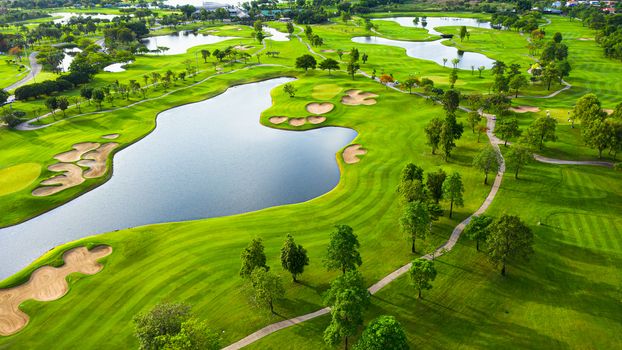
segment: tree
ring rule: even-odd
[[[253,28],[255,32],[261,32],[263,29],[263,24],[261,20],[256,20],[253,24]]]
[[[161,337],[166,336],[172,336],[177,334],[181,331],[182,323],[190,318],[190,308],[187,304],[177,303],[170,304],[168,303],[162,303],[154,306],[150,311],[145,314],[139,314],[134,318],[135,334],[138,339],[140,349],[160,349]]]
[[[434,281],[437,275],[437,272],[434,266],[434,262],[430,260],[423,258],[418,258],[413,261],[411,267],[409,271],[409,275],[414,287],[418,290],[418,298],[421,299],[423,290],[428,290],[432,288],[431,282]]]
[[[585,142],[589,147],[597,149],[599,154],[599,159],[602,158],[602,151],[611,145],[615,138],[614,129],[611,124],[605,121],[596,119],[587,125],[583,127],[582,134]]]
[[[355,73],[360,69],[360,65],[355,61],[351,60],[347,65],[346,69],[348,73],[354,81],[354,79]]]
[[[328,58],[319,63],[319,68],[322,70],[327,70],[329,71],[329,75],[331,74],[331,70],[338,70],[339,68],[339,63],[335,60],[331,58]]]
[[[286,26],[288,34],[291,36],[293,34],[294,30],[294,28],[293,23],[289,22],[287,22]]]
[[[241,255],[242,262],[242,266],[240,272],[240,276],[245,277],[250,277],[254,269],[261,267],[268,269],[270,268],[266,264],[266,256],[265,256],[263,243],[261,238],[257,238],[252,240],[250,244],[244,249]]]
[[[472,128],[472,132],[475,133],[475,127],[478,126],[482,119],[480,113],[476,111],[472,111],[467,114],[467,121],[468,125]]]
[[[325,266],[330,270],[337,269],[341,270],[344,275],[347,270],[354,269],[362,264],[361,256],[358,250],[360,246],[357,237],[353,232],[353,229],[347,225],[335,225],[336,230],[331,233],[329,245],[327,248],[327,255],[325,261]]]
[[[445,198],[450,201],[450,207],[449,218],[452,218],[453,208],[454,205],[461,207],[463,206],[463,199],[464,187],[462,182],[461,175],[457,172],[453,172],[445,181],[443,185],[443,190]]]
[[[455,72],[457,68],[457,66],[460,62],[460,59],[458,58],[454,58],[451,60],[452,66],[453,64],[454,72]]]
[[[56,97],[52,96],[48,98],[47,98],[45,102],[46,107],[48,108],[53,115],[55,114],[55,110],[58,108],[59,104],[58,100]]]
[[[402,86],[408,89],[410,94],[411,92],[412,94],[412,88],[417,85],[419,84],[419,80],[416,78],[411,76],[402,82]]]
[[[466,226],[464,230],[464,234],[470,239],[476,241],[476,250],[480,252],[480,242],[485,241],[488,235],[488,229],[494,218],[489,216],[483,215],[473,216],[472,217],[469,222]]]
[[[446,179],[447,175],[442,169],[438,169],[436,172],[432,172],[428,173],[426,183],[429,195],[434,202],[438,204],[440,200],[443,196],[443,184]]]
[[[468,31],[466,27],[467,26],[462,26],[460,29],[460,35],[459,33],[461,41],[463,41],[463,40],[467,35]]]
[[[519,90],[524,87],[528,85],[528,82],[526,77],[522,74],[517,74],[519,75],[515,75],[510,79],[509,84],[509,88],[513,89],[515,92],[515,97],[518,97]]]
[[[368,60],[369,56],[365,53],[363,53],[361,57],[361,59],[364,65]]]
[[[283,91],[289,95],[291,99],[292,98],[295,97],[297,90],[294,86],[294,85],[290,83],[286,83],[283,87]]]
[[[270,307],[270,312],[274,314],[274,302],[284,296],[285,290],[282,284],[280,277],[270,271],[265,267],[256,267],[251,274],[251,282],[255,295],[255,300],[262,304],[266,304]]]
[[[482,78],[482,73],[485,69],[485,66],[480,66],[477,68],[479,73],[479,78]]]
[[[361,337],[353,349],[356,350],[384,350],[388,349],[395,350],[408,350],[409,347],[405,333],[400,323],[392,316],[383,315],[371,321],[363,332]]]
[[[557,120],[547,116],[543,116],[535,120],[530,126],[527,131],[526,138],[527,143],[534,146],[539,146],[537,147],[542,150],[544,142],[549,141],[556,141],[557,139],[555,132],[556,130]]]
[[[334,346],[343,339],[346,350],[348,349],[348,338],[356,334],[357,330],[363,323],[363,313],[369,304],[369,298],[362,299],[357,291],[353,289],[346,289],[337,293],[331,308],[331,321],[328,327],[325,329],[323,337],[325,342],[329,345]]]
[[[192,350],[196,349],[213,350],[222,349],[221,341],[222,342],[220,334],[210,329],[206,323],[193,318],[181,323],[181,328],[178,334],[172,335],[165,335],[158,337],[160,345],[163,350]]]
[[[265,34],[261,31],[257,31],[255,35],[256,40],[261,44],[265,38]]]
[[[579,119],[583,124],[589,125],[592,121],[597,120],[602,120],[606,117],[606,113],[601,109],[601,103],[595,94],[590,93],[585,95],[578,99],[573,110],[573,114],[574,118]]]
[[[317,64],[316,60],[313,56],[309,54],[305,54],[297,58],[295,64],[296,68],[300,68],[305,70],[307,72],[309,68],[311,69],[315,69]]]
[[[416,238],[425,239],[430,230],[431,219],[428,210],[427,205],[421,201],[414,201],[406,205],[403,210],[403,213],[400,219],[400,225],[402,232],[408,236],[412,243],[411,248],[412,253],[416,253]]]
[[[487,184],[488,175],[491,171],[496,173],[499,169],[501,161],[497,152],[492,146],[486,146],[474,157],[473,161],[473,165],[477,168],[481,170],[485,173],[485,177],[484,184]]]
[[[442,123],[441,129],[439,135],[440,145],[443,151],[443,155],[445,162],[449,159],[451,152],[456,146],[455,141],[456,138],[452,129],[451,124],[446,121]]]
[[[204,59],[204,63],[206,63],[207,58],[211,55],[210,51],[205,49],[202,49],[201,52],[202,58]]]
[[[506,157],[508,165],[515,170],[515,179],[518,179],[518,175],[520,170],[528,163],[533,159],[533,155],[531,151],[526,147],[525,147],[520,144],[514,144],[507,153]]]
[[[300,245],[296,245],[292,236],[288,234],[283,246],[281,249],[281,262],[283,269],[284,269],[291,273],[293,281],[297,283],[296,276],[303,273],[305,266],[309,265],[309,259],[307,255],[307,251]]]
[[[435,154],[435,152],[438,148],[441,140],[441,130],[444,124],[441,118],[435,117],[426,125],[425,130],[426,135],[427,139],[427,145],[431,146],[432,150],[432,154]]]
[[[547,83],[547,90],[550,90],[551,85],[552,81],[556,79],[559,75],[559,70],[558,72],[557,68],[554,63],[549,63],[551,64],[546,65],[542,73],[542,75],[546,81]]]
[[[58,107],[62,112],[64,117],[66,116],[65,112],[66,110],[69,106],[69,102],[67,98],[68,97],[62,96],[58,98]]]
[[[383,74],[379,77],[380,83],[386,86],[390,83],[394,82],[394,78],[391,75],[387,74]]]
[[[447,114],[454,114],[458,107],[459,107],[460,101],[460,95],[459,91],[451,89],[449,90],[448,90],[444,93],[442,103],[443,101],[443,106]]]
[[[489,234],[487,240],[489,258],[495,265],[502,264],[501,275],[506,276],[506,264],[511,260],[518,258],[527,259],[529,255],[533,253],[532,244],[533,246],[533,234],[530,228],[523,223],[518,216],[504,215],[499,218],[495,219],[489,227]]]
[[[508,139],[513,137],[517,137],[521,135],[521,131],[519,128],[518,121],[513,118],[511,119],[504,119],[498,122],[495,127],[494,131],[501,136],[504,141],[504,145],[507,146]]]
[[[562,34],[560,32],[556,32],[553,36],[553,41],[556,43],[561,43],[562,39]]]
[[[2,89],[0,89],[0,106],[4,106],[6,103],[10,95],[9,94],[9,93]]]
[[[412,181],[416,180],[423,181],[423,174],[424,172],[422,168],[411,162],[411,163],[406,164],[402,170],[400,176],[400,182],[403,182],[408,180]]]

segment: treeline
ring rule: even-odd
[[[540,20],[542,19],[542,14],[537,11],[524,12],[523,16],[513,12],[501,13],[496,13],[492,15],[491,21],[491,25],[496,28],[502,29],[500,28],[512,29],[524,32],[529,32],[538,29]]]
[[[54,80],[48,80],[38,83],[34,83],[22,86],[15,90],[15,98],[18,100],[26,100],[30,98],[37,98],[41,96],[50,95],[59,92],[70,90],[75,86],[89,81],[89,78],[79,73],[71,73],[66,75],[63,75]]]
[[[3,13],[0,17],[0,24],[4,24],[13,22],[24,21],[32,19],[42,18],[47,17],[52,17],[47,13],[42,11],[32,10],[31,11],[15,10],[10,9]]]
[[[582,25],[587,26],[598,31],[595,38],[597,42],[601,45],[605,56],[611,58],[622,59],[622,14],[609,14],[605,13],[599,8],[583,6],[577,6],[568,9],[568,15],[572,18],[578,18],[582,20]]]

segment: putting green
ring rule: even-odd
[[[39,177],[41,170],[41,165],[37,163],[24,163],[1,169],[0,170],[0,196],[2,196],[17,192],[27,187],[31,184]]]
[[[320,84],[322,85],[317,85],[313,87],[312,92],[312,97],[316,99],[320,99],[324,100],[333,98],[339,94],[343,89],[339,86],[335,84]]]

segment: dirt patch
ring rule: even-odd
[[[592,38],[589,38],[581,37],[583,38],[578,38],[579,41],[592,41],[596,39]]]
[[[78,273],[93,275],[100,271],[103,267],[98,260],[112,253],[112,248],[108,246],[98,246],[89,251],[84,247],[79,247],[69,250],[63,254],[65,264],[60,267],[44,266],[34,271],[30,277],[29,281],[19,286],[0,290],[0,335],[5,336],[17,333],[25,327],[30,317],[19,309],[19,305],[26,300],[33,299],[39,301],[50,301],[59,299],[67,293],[68,285],[66,278],[69,274]]]
[[[82,168],[74,164],[66,163],[56,163],[48,167],[49,171],[59,172],[63,172],[63,174],[57,175],[41,182],[41,186],[32,191],[32,196],[49,196],[69,188],[77,186],[85,181],[82,175]]]
[[[301,126],[305,124],[306,120],[305,118],[293,118],[289,119],[289,124],[293,126]]]
[[[345,148],[342,155],[345,163],[350,164],[357,163],[361,160],[357,157],[360,155],[363,155],[367,153],[367,150],[362,148],[363,147],[359,144],[355,144],[349,146]]]
[[[102,138],[107,139],[116,139],[121,135],[117,133],[114,134],[110,134],[102,136]]]
[[[81,159],[82,155],[89,151],[93,150],[99,147],[100,145],[99,143],[89,142],[85,142],[83,143],[79,143],[72,146],[73,150],[58,154],[54,158],[61,162],[69,163],[77,161]]]
[[[342,96],[341,103],[345,105],[349,105],[353,106],[360,105],[373,105],[377,103],[375,98],[379,96],[370,92],[363,92],[360,90],[356,90],[355,89],[346,91],[346,96]]]
[[[516,107],[511,107],[508,109],[516,113],[522,113],[533,112],[533,113],[541,111],[539,107],[529,106],[518,106]]]
[[[310,103],[306,105],[306,109],[309,113],[316,114],[324,114],[329,112],[333,110],[335,106],[331,103],[327,102],[320,103],[314,102],[315,103]]]
[[[612,109],[603,109],[604,112],[608,115],[610,115],[614,113],[614,110]]]
[[[120,145],[118,143],[110,142],[102,145],[96,149],[89,152],[83,155],[83,160],[78,161],[77,164],[82,166],[90,168],[84,172],[83,177],[86,178],[95,178],[100,177],[104,175],[106,171],[106,165],[107,159],[111,151]]]
[[[321,52],[326,53],[335,53],[336,51],[337,50],[329,49],[323,49],[325,50],[321,50]]]
[[[279,116],[269,117],[269,121],[274,124],[281,124],[285,122],[289,118],[285,117]]]
[[[326,117],[320,116],[309,116],[308,118],[307,116],[307,121],[312,124],[320,124],[326,121]]]

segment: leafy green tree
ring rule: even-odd
[[[455,140],[456,138],[453,132],[451,125],[445,121],[442,124],[439,136],[440,140],[440,145],[443,151],[443,157],[446,162],[449,158],[454,147],[456,147]]]
[[[467,35],[468,31],[466,27],[467,26],[461,26],[460,30],[460,34],[459,35],[462,42],[463,40]]]
[[[340,293],[346,290],[352,290],[357,299],[361,300],[365,303],[369,303],[370,294],[365,285],[365,281],[361,273],[357,269],[352,269],[341,275],[331,282],[329,288],[324,297],[324,302],[326,306],[330,306],[334,305]]]
[[[46,107],[48,108],[53,115],[55,114],[55,110],[58,109],[59,103],[57,97],[53,96],[49,97],[48,97],[45,102]]]
[[[80,96],[87,100],[90,104],[90,101],[92,97],[93,87],[83,86],[80,91]]]
[[[261,44],[265,38],[265,34],[261,31],[257,31],[255,35],[256,40]]]
[[[435,152],[439,147],[441,140],[441,130],[444,124],[442,119],[435,117],[426,125],[425,130],[426,135],[427,139],[427,143],[432,149],[432,154],[435,154]]]
[[[325,266],[330,270],[337,269],[341,270],[344,275],[347,270],[355,269],[363,263],[358,249],[360,246],[357,237],[350,226],[346,225],[335,225],[336,230],[331,233],[329,245],[327,249],[327,254],[325,262]]]
[[[515,178],[518,179],[518,175],[520,170],[533,159],[533,155],[529,148],[525,147],[520,144],[514,144],[507,153],[506,157],[508,165],[515,170]]]
[[[533,234],[530,228],[523,223],[519,217],[510,215],[503,215],[492,222],[489,227],[489,234],[487,238],[488,251],[488,255],[491,261],[496,265],[502,264],[501,275],[506,276],[506,264],[511,260],[520,258],[527,259],[529,255],[533,253]]]
[[[547,90],[550,90],[551,85],[552,81],[557,79],[559,75],[559,71],[554,63],[549,63],[551,64],[546,65],[542,73],[543,78],[546,80],[547,84]]]
[[[355,73],[360,69],[360,65],[355,61],[352,60],[347,64],[346,69],[348,73],[354,81],[354,79]]]
[[[66,115],[65,112],[69,106],[69,102],[67,98],[68,97],[62,96],[58,98],[58,107],[62,112],[64,117]]]
[[[319,63],[319,68],[322,70],[327,70],[329,71],[329,75],[331,74],[331,70],[338,70],[339,68],[339,63],[335,60],[331,58],[328,58]]]
[[[558,72],[559,76],[559,80],[560,84],[563,82],[563,78],[569,76],[569,74],[572,69],[571,65],[570,64],[567,60],[563,60],[555,63],[557,72]]]
[[[253,28],[255,32],[261,32],[263,29],[263,22],[260,20],[256,20],[253,24]]]
[[[517,137],[521,135],[521,131],[519,127],[518,121],[514,118],[510,119],[504,119],[498,122],[497,123],[494,130],[497,134],[499,134],[504,141],[504,145],[506,146],[509,138]]]
[[[189,306],[181,303],[164,303],[155,305],[148,313],[137,315],[134,319],[135,331],[135,335],[138,339],[139,343],[139,348],[144,350],[159,349],[161,345],[161,336],[173,336],[180,333],[183,322],[187,321],[191,315]]]
[[[294,27],[293,23],[289,22],[287,22],[286,26],[288,34],[291,36],[292,35],[294,31]]]
[[[461,175],[457,172],[453,172],[445,181],[443,185],[443,190],[445,198],[450,201],[450,207],[449,218],[452,218],[453,210],[453,206],[455,205],[459,207],[463,207],[463,199],[464,187],[462,182]]]
[[[456,82],[457,82],[458,78],[458,71],[455,67],[454,69],[452,69],[449,76],[450,88],[451,89],[453,89]]]
[[[432,288],[431,282],[434,281],[437,275],[437,272],[434,266],[434,262],[430,260],[423,258],[418,258],[413,261],[411,267],[409,271],[409,275],[414,287],[418,290],[418,298],[421,299],[423,290],[428,290]]]
[[[469,222],[466,226],[464,230],[464,234],[470,239],[476,241],[476,250],[480,252],[480,242],[486,241],[488,234],[488,229],[494,218],[486,215],[480,215],[478,216],[473,216]]]
[[[509,88],[514,90],[515,92],[515,97],[518,97],[519,90],[521,89],[529,84],[527,79],[523,74],[519,74],[514,76],[509,80]]]
[[[447,114],[454,114],[460,104],[460,92],[456,90],[450,89],[445,92],[442,100],[443,106]]]
[[[598,120],[594,120],[588,125],[583,127],[582,132],[585,143],[590,147],[598,150],[599,154],[599,159],[602,158],[602,151],[607,148],[611,145],[615,138],[614,130],[611,124],[605,121]]]
[[[578,99],[573,110],[573,114],[574,118],[579,119],[583,124],[589,125],[593,121],[598,120],[602,120],[606,117],[606,113],[601,109],[601,103],[598,98],[595,94],[590,93],[585,95]]]
[[[283,268],[291,273],[293,281],[297,282],[296,276],[303,273],[305,268],[309,263],[309,259],[307,255],[307,251],[300,245],[296,245],[292,236],[288,234],[283,246],[281,249],[281,263]]]
[[[475,133],[475,129],[480,123],[482,119],[480,113],[476,111],[473,111],[468,113],[467,117],[467,121],[468,125],[472,128],[472,132]]]
[[[428,198],[423,184],[421,180],[405,180],[401,181],[398,187],[398,193],[400,193],[401,199],[400,197],[401,203],[405,204],[413,202],[418,200],[420,201],[424,201]]]
[[[105,94],[103,90],[99,88],[97,88],[92,91],[92,99],[97,105],[99,110],[101,110],[102,106],[102,103],[105,97]]]
[[[410,94],[411,92],[412,94],[412,88],[418,85],[419,85],[419,80],[416,78],[411,76],[402,82],[402,86],[408,89]]]
[[[2,89],[0,89],[0,106],[3,106],[7,101],[10,95],[9,94],[9,93]]]
[[[403,213],[400,219],[400,225],[402,232],[408,236],[412,243],[411,248],[412,253],[416,253],[416,238],[425,239],[430,231],[431,218],[426,204],[420,201],[416,201],[407,204],[403,209]]]
[[[368,300],[361,300],[357,292],[351,289],[347,289],[340,292],[336,295],[335,300],[331,308],[331,322],[324,332],[324,340],[328,345],[333,346],[337,344],[343,339],[345,348],[347,350],[349,337],[354,336],[363,323],[363,313],[369,304]]]
[[[244,249],[241,255],[242,265],[240,272],[240,276],[245,277],[250,277],[254,269],[261,267],[268,269],[270,268],[266,264],[266,256],[264,252],[264,246],[261,238],[257,238],[252,240],[250,244]]]
[[[174,335],[165,335],[158,337],[158,341],[162,350],[193,350],[197,349],[212,350],[217,350],[222,348],[222,340],[220,334],[214,331],[208,327],[207,323],[191,318],[181,324],[180,332]]]
[[[274,302],[284,296],[285,290],[282,284],[281,278],[264,267],[256,267],[251,274],[251,282],[255,295],[255,300],[261,304],[267,305],[272,313],[274,314]]]
[[[305,69],[303,70],[308,71],[308,69],[315,69],[317,64],[316,60],[313,56],[309,54],[305,54],[297,58],[295,64],[296,68]]]
[[[400,180],[401,182],[409,180],[412,181],[416,180],[423,181],[423,174],[424,172],[422,168],[411,162],[407,164],[406,164],[402,170],[400,176]]]
[[[529,144],[533,146],[537,146],[539,149],[543,149],[544,142],[549,141],[556,141],[557,139],[556,132],[557,120],[553,118],[547,116],[543,116],[536,119],[530,126],[527,131],[525,140]]]
[[[435,172],[431,172],[427,174],[426,184],[429,194],[431,198],[434,202],[438,204],[440,200],[443,196],[444,191],[443,190],[443,184],[446,179],[447,175],[442,169],[439,169]]]
[[[408,350],[409,347],[405,333],[400,323],[392,316],[383,315],[371,321],[365,329],[361,337],[353,349],[356,350],[385,350],[389,349],[394,350]]]
[[[481,170],[485,173],[485,177],[484,184],[487,184],[488,176],[490,172],[496,173],[499,169],[501,161],[499,155],[496,150],[494,150],[492,146],[487,146],[480,151],[474,158],[473,162],[473,166]]]
[[[202,49],[201,52],[202,58],[204,59],[204,63],[206,63],[207,58],[211,55],[210,51],[205,49]]]
[[[292,98],[295,97],[297,90],[294,86],[294,85],[290,83],[286,83],[283,87],[283,91],[289,95],[291,99]]]

